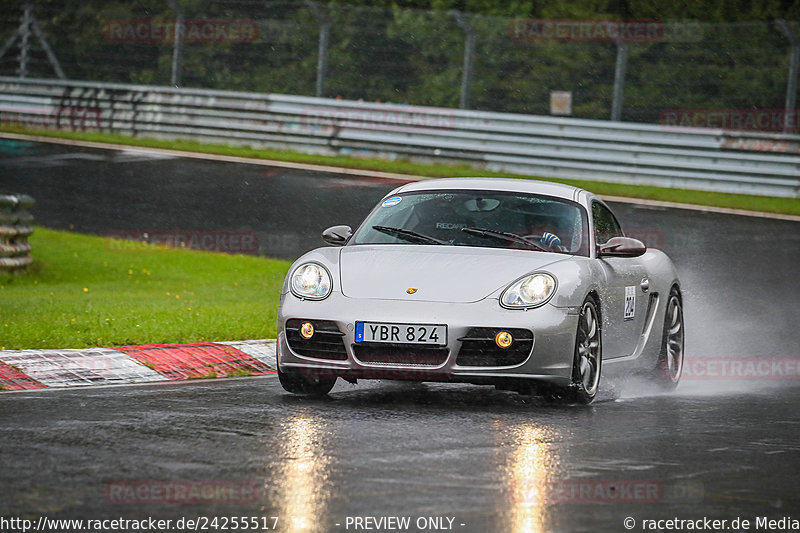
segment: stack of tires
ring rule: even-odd
[[[23,268],[31,264],[33,260],[31,254],[32,247],[27,238],[33,233],[32,221],[33,217],[29,210],[35,201],[32,197],[22,194],[6,194],[0,193],[0,271],[11,271]]]

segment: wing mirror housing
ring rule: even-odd
[[[628,237],[613,237],[604,244],[599,246],[598,253],[598,257],[637,257],[642,255],[646,252],[647,248],[640,240]]]
[[[349,239],[352,235],[352,227],[345,225],[331,226],[322,232],[322,239],[327,243],[334,246],[343,246]]]

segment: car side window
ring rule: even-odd
[[[595,238],[598,245],[604,244],[610,239],[614,237],[620,237],[624,236],[620,226],[612,212],[606,207],[598,202],[593,202],[592,209],[592,213],[595,231]]]

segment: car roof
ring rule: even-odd
[[[396,189],[393,193],[433,190],[486,190],[510,192],[518,192],[551,196],[579,202],[581,194],[592,195],[586,191],[577,187],[551,182],[528,179],[502,178],[474,177],[464,178],[443,178],[422,180],[408,184]]]

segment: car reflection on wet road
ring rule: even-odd
[[[799,388],[766,383],[759,388],[732,380],[727,391],[704,392],[702,386],[667,396],[645,396],[627,382],[589,407],[551,405],[535,398],[469,385],[374,383],[357,387],[340,383],[328,399],[312,400],[284,395],[274,376],[214,382],[16,393],[3,395],[3,430],[9,436],[0,447],[4,468],[1,513],[82,517],[279,516],[281,531],[347,531],[347,517],[452,517],[455,531],[510,531],[519,532],[619,530],[624,518],[781,516],[800,505],[793,467],[798,451],[796,402],[800,400]],[[223,481],[257,487],[253,497],[239,498],[213,493],[206,498],[164,500],[134,490],[125,502],[109,500],[104,489],[111,482],[131,484],[191,482],[202,485]],[[769,420],[763,427],[753,420]]]

